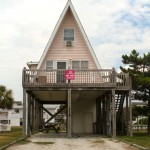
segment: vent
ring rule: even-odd
[[[67,46],[72,46],[72,41],[66,41],[65,44]]]

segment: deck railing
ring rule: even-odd
[[[26,87],[40,87],[42,86],[47,87],[45,86],[52,87],[70,87],[68,86],[75,87],[122,87],[129,86],[130,84],[129,75],[127,74],[120,74],[116,73],[114,69],[110,69],[90,70],[75,70],[75,76],[74,80],[69,80],[71,81],[66,80],[65,75],[65,70],[60,69],[44,70],[36,70],[24,69],[23,72],[23,86]]]

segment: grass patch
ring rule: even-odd
[[[48,144],[54,144],[56,142],[34,142],[34,143],[43,145]]]
[[[0,148],[8,144],[21,138],[22,136],[22,127],[12,127],[11,130],[12,131],[0,132]]]
[[[132,144],[136,144],[143,147],[148,148],[150,149],[150,136],[146,136],[148,135],[145,133],[135,133],[134,132],[133,137],[125,136],[119,136],[118,138],[121,140],[127,141],[131,143]]]

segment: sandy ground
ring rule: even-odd
[[[6,149],[9,150],[41,150],[137,150],[136,148],[131,146],[127,144],[110,138],[94,137],[73,137],[72,139],[68,139],[63,137],[60,138],[56,137],[52,137],[48,134],[43,135],[45,134],[40,133],[40,134],[35,135],[28,138],[28,140],[32,141],[27,144],[20,145],[16,144]],[[51,144],[45,144],[41,142],[51,142],[53,143]],[[42,143],[37,143],[35,142],[40,142]]]

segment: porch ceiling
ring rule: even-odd
[[[67,100],[67,93],[66,89],[65,91],[59,91],[55,90],[57,91],[32,91],[32,92],[36,97],[37,98],[42,102],[52,102],[52,101],[57,103],[58,102],[62,102]],[[86,99],[91,100],[89,99],[94,100],[96,100],[96,98],[103,94],[106,91],[100,91],[92,90],[94,91],[90,90],[92,91],[83,90],[79,91],[81,90],[72,90],[71,95],[72,99],[72,103],[76,102],[80,100],[88,100]]]

